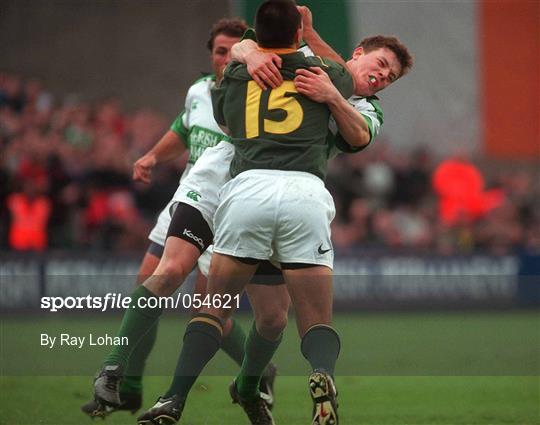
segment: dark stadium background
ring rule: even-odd
[[[336,322],[344,341],[338,371],[343,420],[347,423],[470,424],[539,424],[540,292],[540,62],[539,5],[537,1],[402,2],[318,1],[303,2],[313,9],[315,26],[345,58],[360,38],[377,32],[397,34],[413,52],[416,62],[412,73],[380,95],[386,119],[381,136],[363,154],[339,157],[331,164],[327,184],[336,201],[337,215],[333,228],[336,262],[335,294]],[[90,379],[104,353],[102,349],[47,351],[38,345],[41,332],[116,332],[119,313],[52,313],[39,310],[40,296],[103,295],[109,291],[129,294],[155,218],[174,191],[186,159],[156,168],[151,186],[131,183],[131,165],[163,134],[182,107],[187,87],[203,73],[210,71],[205,44],[211,24],[224,15],[244,14],[250,22],[258,1],[0,0],[0,345],[0,424],[80,424],[79,406],[90,394]],[[282,374],[276,416],[280,423],[305,423],[309,409],[303,378],[307,367],[299,353],[294,326],[290,326],[276,359]],[[243,423],[239,412],[229,406],[224,387],[234,373],[233,365],[220,356],[198,387],[186,417],[189,423]],[[187,314],[168,312],[150,363],[146,405],[163,390],[175,361]],[[42,237],[33,250],[10,237],[15,217],[9,200],[18,194],[38,203],[34,226],[45,213]],[[31,391],[38,399],[29,409],[23,401]],[[134,423],[131,417],[108,418],[111,423]],[[453,190],[464,196],[456,200],[447,194]],[[249,313],[243,312],[242,322],[249,327]],[[215,403],[216,410],[209,413],[205,403]]]

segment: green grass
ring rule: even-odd
[[[341,333],[343,345],[337,370],[341,424],[540,424],[540,383],[539,379],[540,325],[539,314],[522,312],[502,313],[343,314],[335,316],[335,324]],[[107,348],[103,347],[52,350],[39,346],[39,334],[66,332],[78,335],[107,332],[114,334],[118,321],[116,317],[49,316],[45,317],[10,317],[1,319],[1,336],[0,425],[36,424],[65,425],[91,423],[79,411],[79,406],[90,398],[92,376]],[[213,424],[247,424],[241,409],[230,404],[227,387],[237,367],[221,353],[208,366],[208,374],[201,377],[191,394],[181,423],[194,425]],[[299,342],[292,322],[275,357],[280,373],[276,385],[276,405],[274,416],[277,424],[308,424],[311,409],[306,386],[307,364],[299,352]],[[149,407],[168,386],[179,348],[185,322],[169,314],[162,322],[158,342],[149,361],[148,371],[151,376],[145,379],[145,407]],[[117,413],[107,419],[109,424],[135,424],[135,418],[128,413]],[[241,317],[244,329],[248,329],[250,317]]]

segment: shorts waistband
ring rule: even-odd
[[[311,173],[302,171],[288,170],[252,169],[240,173],[237,177],[242,176],[246,176],[250,175],[257,176],[271,176],[275,178],[283,178],[294,177],[310,179],[324,185],[324,182],[318,177]]]

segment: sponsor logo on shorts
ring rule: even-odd
[[[194,235],[191,231],[192,230],[184,229],[183,234],[185,236],[195,241],[203,250],[205,249],[205,245],[203,239]]]
[[[187,192],[186,196],[191,199],[197,202],[199,201],[199,199],[202,195],[199,193],[193,190],[191,190]]]
[[[321,255],[323,255],[328,252],[332,250],[332,248],[327,249],[323,249],[323,244],[321,244],[318,248],[318,253]]]

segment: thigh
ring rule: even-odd
[[[173,236],[169,236],[166,241],[163,255],[159,263],[152,276],[144,282],[144,286],[157,296],[167,296],[172,295],[177,288],[182,284],[189,273],[193,270],[200,255],[200,250],[192,243]]]
[[[170,225],[167,234],[167,238],[172,236],[183,240],[198,248],[200,252],[199,255],[203,253],[212,242],[213,238],[212,232],[199,210],[189,205],[183,203],[179,203],[174,210]]]
[[[241,295],[247,283],[248,283],[256,269],[257,264],[249,264],[242,262],[231,256],[220,254],[214,251],[210,268],[207,287],[207,291],[211,300],[216,296],[223,300],[227,297],[233,298]],[[224,306],[218,306],[215,302],[210,305],[202,308],[201,312],[210,314],[224,320],[231,316],[236,308],[236,303],[232,302]]]
[[[314,266],[314,267],[291,269],[284,269],[283,272],[287,286],[295,312],[298,331],[301,337],[304,335],[309,328],[315,325],[320,324],[330,325],[332,318],[333,290],[332,289],[332,271],[328,267],[322,266]]]

